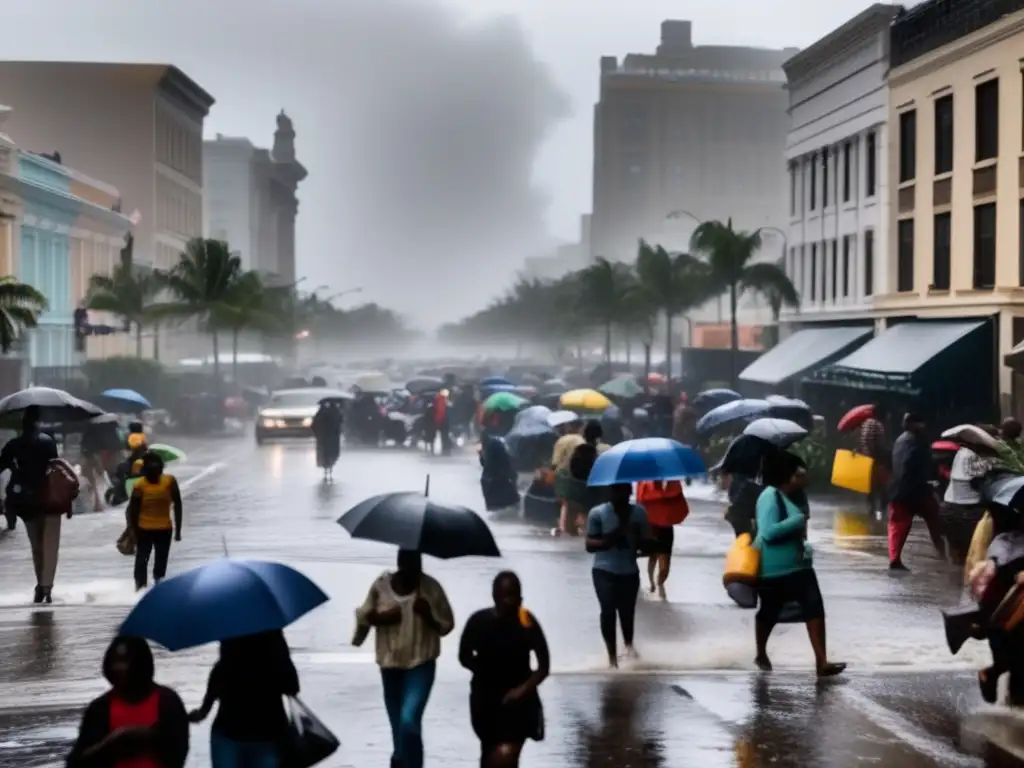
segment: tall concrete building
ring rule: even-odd
[[[797,49],[774,50],[728,46],[695,46],[690,21],[669,21],[661,25],[661,43],[654,54],[629,54],[620,62],[614,55],[601,58],[600,97],[594,111],[594,145],[592,254],[632,261],[640,236],[673,248],[684,248],[696,221],[732,218],[737,228],[786,227],[785,137],[788,125],[783,62],[795,54]],[[666,217],[676,213],[675,226],[666,224]]]
[[[227,137],[218,134],[216,139],[204,142],[203,162],[205,187],[204,216],[206,236],[227,241],[241,256],[244,268],[258,270],[270,281],[287,284],[295,282],[295,222],[298,205],[296,195],[298,185],[308,174],[296,157],[294,143],[295,134],[291,121],[282,111],[278,117],[278,125],[272,150],[256,148],[248,139]]]

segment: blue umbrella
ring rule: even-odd
[[[705,408],[713,408],[732,401],[742,400],[743,396],[739,393],[727,388],[717,388],[703,391],[697,394],[692,403],[692,407],[700,409]]]
[[[482,394],[489,395],[497,392],[501,392],[505,391],[510,392],[514,392],[518,389],[516,386],[510,383],[500,383],[498,384],[481,384],[480,387]]]
[[[510,387],[514,386],[513,383],[504,377],[500,376],[489,376],[479,380],[478,385],[482,388],[505,387]]]
[[[772,409],[772,404],[765,400],[751,399],[744,399],[723,404],[706,413],[697,423],[697,429],[698,433],[708,432],[726,424],[738,421],[762,416]]]
[[[587,481],[588,486],[606,486],[652,480],[674,480],[706,473],[706,467],[700,455],[690,447],[667,438],[645,438],[626,441],[609,449],[596,460]]]
[[[146,638],[172,651],[194,647],[231,638],[284,628],[329,599],[319,587],[298,571],[279,563],[223,559],[205,565],[157,584],[140,601],[122,624],[119,634]]]
[[[123,388],[117,388],[104,391],[101,396],[111,399],[122,401],[129,404],[146,408],[153,408],[149,400],[135,390]]]

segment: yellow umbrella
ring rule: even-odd
[[[601,412],[612,406],[612,402],[603,394],[593,389],[578,389],[567,392],[561,396],[559,403],[562,408],[570,410],[579,410]]]

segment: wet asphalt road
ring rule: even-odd
[[[974,643],[953,659],[945,648],[938,611],[958,600],[958,572],[934,559],[920,531],[914,533],[907,560],[914,573],[897,579],[887,573],[882,538],[837,538],[834,509],[816,506],[811,537],[826,605],[832,657],[850,663],[848,675],[821,684],[815,680],[807,637],[801,625],[780,627],[769,648],[776,670],[771,676],[753,673],[753,614],[732,607],[721,586],[721,563],[732,536],[709,487],[692,488],[693,513],[678,532],[668,605],[645,596],[638,610],[639,664],[611,673],[605,669],[587,557],[579,540],[551,538],[548,530],[508,518],[492,521],[504,557],[500,560],[427,561],[426,568],[446,586],[458,620],[489,603],[490,580],[499,569],[512,568],[523,578],[526,603],[543,625],[553,652],[553,675],[542,687],[548,739],[526,745],[523,766],[639,768],[881,765],[915,768],[1004,764],[991,756],[973,757],[978,745],[964,725],[994,727],[997,715],[984,708],[975,692],[974,671],[988,661],[984,646]],[[386,766],[391,743],[372,654],[350,646],[354,609],[374,576],[394,561],[392,548],[353,540],[333,521],[353,503],[377,492],[421,489],[429,472],[432,497],[481,508],[477,466],[472,451],[446,458],[399,450],[345,452],[336,470],[336,485],[322,486],[309,443],[271,444],[258,449],[250,438],[182,443],[190,458],[174,469],[186,491],[185,540],[171,551],[172,574],[223,555],[280,560],[305,571],[333,598],[288,631],[306,702],[333,728],[344,746],[325,766]],[[23,532],[0,536],[0,766],[47,766],[61,763],[83,705],[106,688],[99,672],[101,652],[134,601],[130,559],[119,555],[113,545],[124,524],[121,510],[79,516],[66,523],[53,607],[30,607],[31,563]],[[428,764],[458,768],[478,765],[477,745],[468,724],[467,675],[454,658],[459,627],[446,644],[424,726]],[[157,656],[158,679],[177,688],[189,707],[199,704],[215,648]],[[208,728],[195,727],[189,766],[208,766]]]

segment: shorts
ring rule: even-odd
[[[783,576],[760,579],[757,587],[760,604],[757,614],[757,620],[774,624],[778,622],[784,608],[790,603],[799,604],[802,620],[806,622],[815,619],[824,619],[825,615],[822,595],[813,568],[807,568]]]
[[[651,554],[671,554],[674,542],[674,527],[670,526],[657,526],[651,525],[650,528],[654,544],[651,548]]]

